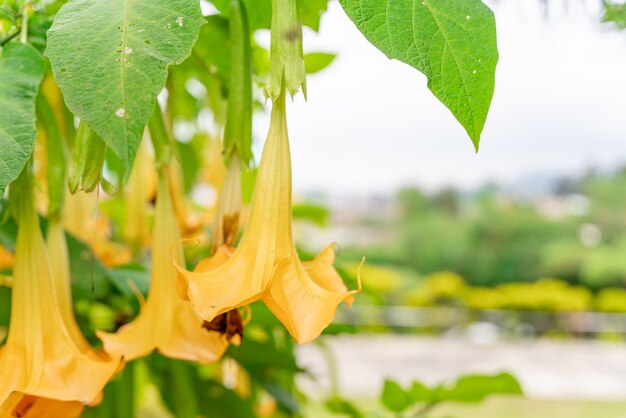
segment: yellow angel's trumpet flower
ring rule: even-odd
[[[172,247],[176,262],[180,263],[184,261],[178,225],[171,201],[167,179],[162,171],[159,178],[153,238],[151,283],[148,297],[134,321],[124,326],[115,334],[97,332],[107,352],[122,355],[129,361],[147,355],[155,350],[168,357],[205,363],[216,361],[222,356],[229,344],[228,338],[222,334],[205,328],[204,321],[196,316],[189,301],[182,300],[176,288],[177,273],[171,259]]]
[[[177,267],[188,283],[188,295],[198,314],[207,321],[213,320],[216,316],[259,299],[263,300],[270,309],[299,343],[307,342],[317,337],[332,320],[338,304],[343,301],[350,304],[356,291],[348,291],[341,278],[332,266],[334,259],[333,246],[326,248],[321,255],[308,262],[301,262],[298,257],[292,235],[291,202],[292,187],[291,164],[286,121],[284,91],[275,102],[272,111],[270,127],[258,173],[248,224],[240,244],[230,257],[230,249],[222,247],[212,258],[201,263],[196,271],[190,273],[177,262]]]
[[[65,294],[60,290],[68,287],[69,276],[61,276],[52,265],[40,229],[31,190],[16,190],[17,194],[12,197],[18,216],[18,233],[15,255],[14,280],[11,310],[11,319],[7,342],[0,352],[0,408],[15,393],[59,401],[76,401],[88,405],[96,399],[105,385],[120,367],[120,359],[99,354],[92,350],[79,332],[71,311],[69,289]]]
[[[13,418],[17,417],[24,418],[76,418],[80,417],[86,406],[78,401],[61,401],[17,393],[13,393],[5,403],[0,408],[0,418]]]

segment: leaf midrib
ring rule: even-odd
[[[124,10],[123,25],[122,44],[121,53],[122,59],[120,60],[121,66],[121,76],[122,98],[122,109],[124,109],[124,116],[122,117],[124,125],[124,136],[125,148],[128,148],[128,128],[126,102],[125,72],[126,62],[129,54],[126,54],[128,40],[128,36],[129,24],[128,26],[130,4],[131,0],[124,0]],[[126,159],[128,155],[120,156],[120,158]]]
[[[469,96],[468,91],[466,85],[465,79],[459,65],[454,49],[449,47],[449,42],[448,37],[442,25],[438,19],[434,10],[429,4],[430,0],[421,0],[430,12],[433,17],[433,19],[437,25],[438,29],[445,41],[444,46],[442,50],[442,66],[443,64],[443,55],[445,51],[445,48],[448,48],[454,61],[455,66],[459,75],[461,79],[464,96],[470,116],[472,123],[472,127],[475,135],[476,135],[475,118],[473,112],[472,107],[469,101]],[[419,0],[413,0],[414,2]]]

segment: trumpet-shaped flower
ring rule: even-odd
[[[163,172],[159,177],[159,181],[153,235],[152,266],[151,284],[148,297],[135,320],[124,326],[115,334],[96,332],[102,340],[107,352],[122,355],[128,360],[136,359],[155,351],[169,357],[206,363],[218,360],[228,347],[229,341],[225,335],[205,328],[204,321],[196,316],[189,301],[182,300],[177,290],[177,273],[170,256],[172,252],[177,263],[183,263],[183,256],[178,225],[171,201],[167,179]]]
[[[61,417],[66,418],[79,418],[86,406],[79,401],[60,401],[52,399],[32,396],[14,392],[0,408],[0,418],[57,418]]]
[[[194,272],[186,271],[178,262],[177,267],[188,283],[188,295],[198,314],[207,321],[213,320],[216,316],[259,299],[263,300],[269,308],[299,343],[307,342],[317,337],[332,320],[338,304],[344,301],[349,305],[357,291],[349,291],[332,265],[334,261],[333,246],[326,248],[321,255],[310,261],[304,263],[299,260],[293,240],[291,210],[292,181],[291,174],[291,162],[286,122],[284,91],[274,103],[269,130],[258,173],[247,227],[238,248],[230,256],[231,250],[227,248],[218,250],[213,257],[201,263]]]
[[[59,273],[58,269],[52,265],[41,233],[32,195],[24,191],[15,195],[19,226],[15,255],[14,278],[9,332],[7,342],[0,352],[0,405],[13,402],[9,398],[16,393],[39,398],[45,398],[55,401],[77,401],[83,404],[88,404],[96,399],[104,386],[120,367],[120,359],[106,356],[91,349],[79,331],[72,314],[69,287],[69,275]]]

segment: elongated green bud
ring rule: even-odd
[[[297,0],[272,0],[272,17],[270,59],[270,76],[265,88],[265,96],[274,100],[278,98],[281,92],[283,84],[293,98],[301,87],[306,100],[306,74],[302,43],[302,24]]]
[[[106,155],[106,145],[104,141],[88,127],[82,120],[79,125],[74,145],[68,179],[69,187],[71,193],[75,193],[79,190],[83,190],[89,192],[95,189],[100,182],[102,175],[102,170]]]
[[[37,113],[40,124],[40,129],[45,130],[47,141],[47,164],[46,168],[47,182],[47,188],[49,201],[48,208],[48,216],[55,218],[59,216],[62,210],[66,184],[67,147],[53,110],[41,91],[37,98]]]
[[[35,208],[34,197],[34,178],[31,158],[26,164],[19,176],[11,183],[9,191],[10,195],[9,199],[11,214],[18,224],[36,224],[38,228],[38,220]]]
[[[224,151],[226,162],[230,163],[231,159],[239,157],[244,168],[249,166],[252,156],[251,146],[252,140],[252,77],[250,37],[246,10],[242,0],[230,0],[230,14],[229,27],[231,46],[231,67],[229,83],[228,109],[224,133]]]

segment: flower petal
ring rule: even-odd
[[[272,113],[272,119],[256,181],[250,212],[250,218],[242,239],[237,249],[232,256],[222,264],[211,270],[190,272],[178,263],[176,268],[188,283],[188,294],[197,314],[207,321],[211,321],[218,315],[255,301],[262,297],[279,262],[293,252],[293,242],[291,226],[291,167],[283,98],[282,103],[275,103]]]
[[[343,301],[351,303],[353,296],[357,291],[348,291],[341,278],[332,265],[334,258],[333,246],[328,246],[319,256],[312,260],[304,263],[300,262],[296,257],[292,257],[277,268],[276,273],[263,300],[276,317],[283,323],[290,333],[298,343],[306,343],[316,338],[332,322],[338,305]]]

